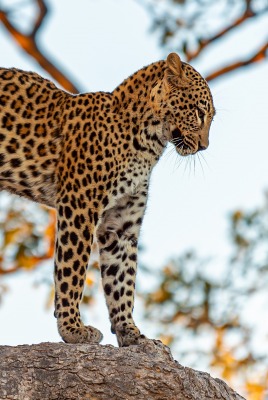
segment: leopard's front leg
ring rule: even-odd
[[[100,259],[102,282],[110,317],[112,333],[116,333],[119,346],[128,346],[132,344],[141,344],[146,338],[135,325],[132,315],[134,304],[135,281],[137,269],[137,242],[146,202],[147,191],[145,190],[134,196],[127,196],[119,201],[116,207],[109,210],[104,214],[102,223],[98,231],[98,241],[100,252]]]
[[[58,222],[57,237],[55,259],[55,271],[54,275],[55,283],[55,315],[57,319],[59,333],[64,341],[70,343],[99,343],[102,339],[102,333],[97,329],[90,326],[84,326],[80,315],[79,306],[82,296],[90,252],[93,241],[93,237],[95,222],[97,218],[97,212],[90,209],[82,209],[74,206],[74,198],[72,204],[65,203],[59,205],[57,216]]]

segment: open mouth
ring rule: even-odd
[[[184,136],[183,136],[178,128],[175,128],[172,132],[172,138],[175,139],[183,139]]]
[[[175,145],[177,150],[180,155],[185,156],[196,153],[197,150],[195,141],[192,137],[191,135],[183,135],[179,129],[175,128],[172,132],[172,143]]]

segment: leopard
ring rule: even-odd
[[[14,68],[0,68],[0,190],[5,190],[57,210],[54,264],[55,310],[58,331],[64,342],[99,344],[104,336],[96,327],[83,325],[80,308],[87,268],[94,243],[98,244],[100,275],[112,330],[120,347],[140,344],[149,339],[140,331],[133,319],[135,284],[137,269],[139,235],[146,207],[151,173],[170,142],[179,156],[185,157],[206,149],[209,144],[209,133],[215,110],[212,94],[207,82],[191,65],[183,61],[177,53],[170,53],[165,60],[160,60],[140,69],[125,80],[111,92],[96,92],[73,94],[59,88],[53,83],[34,72],[27,72]]]

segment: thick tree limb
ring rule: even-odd
[[[236,393],[221,380],[212,378],[209,374],[193,370],[182,366],[173,359],[168,348],[163,346],[160,342],[150,341],[145,345],[116,348],[110,345],[105,346],[80,344],[74,345],[59,343],[43,343],[36,345],[25,345],[16,347],[0,346],[0,400],[39,400],[44,399],[71,400],[75,399],[106,400],[129,400],[133,399],[142,400],[192,400],[217,400],[243,400],[241,396]]]

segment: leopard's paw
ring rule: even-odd
[[[140,333],[139,329],[134,325],[129,325],[125,326],[121,325],[122,326],[117,326],[115,330],[117,338],[118,344],[121,347],[126,347],[132,345],[138,345],[146,343],[149,339],[144,335]]]
[[[59,323],[58,322],[58,327],[59,333],[64,341],[67,343],[86,343],[97,344],[101,342],[103,338],[103,336],[101,332],[97,329],[91,326],[86,326],[82,325],[81,327],[78,327],[71,325],[64,326],[63,324]]]

